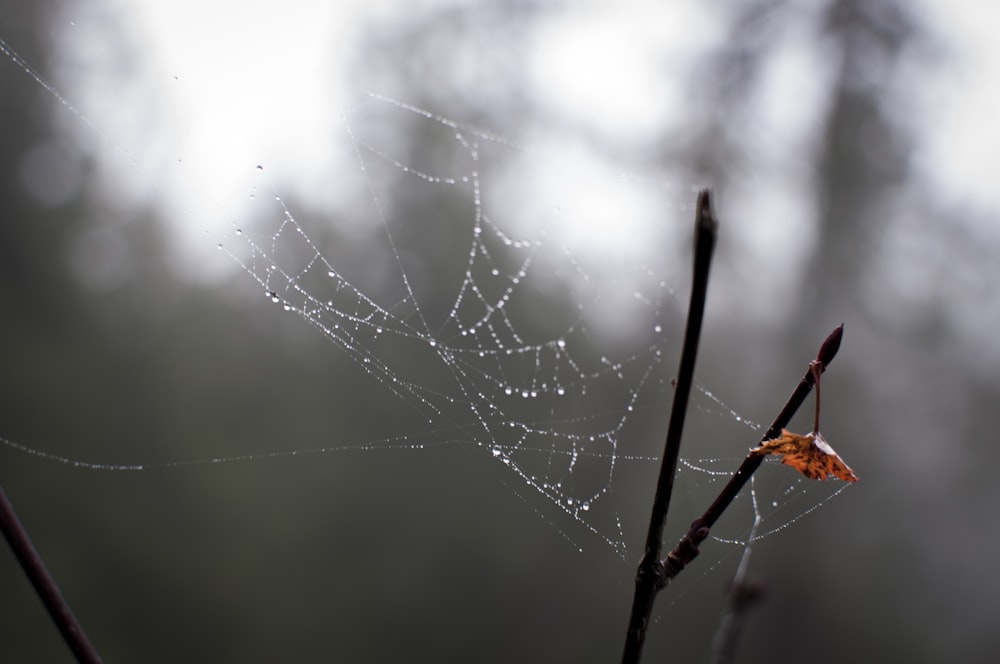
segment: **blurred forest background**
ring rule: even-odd
[[[619,127],[572,126],[525,85],[523,36],[542,22],[555,27],[573,16],[567,3],[427,3],[418,10],[378,12],[351,27],[350,77],[355,84],[516,140],[553,128],[576,132],[626,170],[664,181],[711,185],[719,195],[722,227],[697,378],[744,416],[769,423],[829,330],[845,322],[845,342],[824,383],[824,433],[862,479],[857,486],[755,548],[750,574],[768,585],[766,600],[750,615],[738,662],[826,662],[860,658],[913,662],[993,662],[1000,655],[999,484],[993,477],[1000,451],[990,412],[1000,398],[1000,230],[995,211],[946,190],[948,164],[918,159],[932,130],[916,113],[936,104],[933,82],[950,68],[951,39],[912,4],[898,0],[827,0],[819,3],[731,0],[712,10],[712,24],[684,27],[707,38],[680,67],[663,67],[661,86],[682,103],[651,141]],[[581,555],[544,516],[546,501],[508,488],[515,480],[473,446],[418,451],[382,450],[127,472],[79,469],[0,446],[0,481],[93,642],[108,662],[245,661],[617,661],[620,653],[656,467],[647,463],[631,485],[616,486],[629,519],[627,560],[589,541]],[[390,394],[313,328],[268,304],[246,274],[236,271],[193,277],[188,258],[156,201],[115,194],[94,155],[135,148],[100,129],[108,117],[77,118],[9,56],[0,58],[0,367],[0,436],[31,448],[90,462],[147,464],[315,448],[384,438],[398,416]],[[709,647],[734,555],[709,576],[703,559],[687,572],[698,582],[676,599],[668,587],[649,639],[646,661],[700,661]],[[67,650],[8,550],[0,558],[0,661],[69,662]],[[80,7],[49,2],[0,2],[0,38],[74,104],[65,70],[64,30]],[[827,75],[812,82],[813,113],[787,121],[799,128],[794,141],[772,128],[799,103],[794,89],[775,100],[768,76],[792,43],[806,44]],[[323,219],[327,234],[345,245],[342,273],[365,268],[367,241],[343,218],[302,197],[287,201],[304,225]],[[663,243],[686,281],[690,202],[684,194],[663,204],[665,229],[650,229],[649,244]],[[406,209],[442,229],[468,222],[468,211],[406,188]],[[143,37],[125,32],[100,48],[114,52],[112,80],[140,71]],[[434,153],[429,134],[399,134],[399,154]],[[398,238],[407,254],[429,250],[420,227]],[[650,431],[655,451],[666,427],[666,400]],[[124,3],[92,3],[112,27]],[[641,15],[648,5],[623,2],[613,11]],[[123,104],[113,114],[129,118],[150,112]],[[170,155],[169,139],[149,132],[156,149]],[[740,450],[755,440],[743,429]]]

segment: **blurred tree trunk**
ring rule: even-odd
[[[811,35],[822,62],[832,64],[833,77],[826,100],[809,135],[819,138],[805,143],[816,148],[813,155],[787,155],[790,164],[778,165],[771,173],[787,177],[789,169],[811,169],[815,239],[803,264],[808,273],[787,314],[788,320],[805,321],[791,330],[783,320],[774,323],[790,330],[792,349],[801,341],[805,353],[838,322],[837,315],[863,302],[866,268],[876,257],[886,211],[906,180],[912,139],[900,111],[900,64],[924,39],[925,33],[909,8],[896,0],[831,0],[814,12],[782,0],[750,0],[731,3],[717,14],[726,34],[702,59],[689,86],[694,109],[681,134],[666,142],[660,155],[668,162],[684,161],[697,179],[725,192],[768,175],[766,159],[751,144],[760,129],[761,91],[765,89],[767,69],[777,58],[790,57],[784,47],[790,36]],[[791,91],[783,104],[800,104]]]
[[[862,0],[838,0],[829,6],[822,25],[831,56],[839,61],[829,107],[823,120],[821,148],[816,161],[816,217],[817,239],[808,266],[810,277],[804,281],[811,286],[802,291],[796,318],[822,330],[829,327],[822,314],[850,310],[865,302],[864,285],[866,268],[876,257],[880,234],[887,222],[886,210],[906,177],[912,140],[889,106],[894,91],[893,78],[907,45],[921,33],[905,7],[892,0],[869,2]]]

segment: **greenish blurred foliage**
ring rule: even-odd
[[[421,450],[350,450],[417,425],[417,416],[315,330],[269,303],[244,274],[207,287],[178,277],[167,258],[166,233],[152,208],[111,220],[118,208],[98,196],[90,160],[52,124],[63,107],[7,57],[0,61],[0,280],[0,436],[35,449],[94,463],[147,465],[335,447],[341,451],[240,462],[153,467],[140,472],[87,470],[0,448],[0,480],[76,613],[106,661],[614,661],[619,656],[655,465],[622,466],[616,480],[631,557],[623,562],[599,542],[588,539],[473,445],[447,445]],[[824,432],[862,478],[858,486],[756,547],[750,573],[769,585],[767,600],[752,613],[740,655],[741,662],[832,662],[859,657],[911,662],[988,661],[1000,648],[991,620],[998,610],[995,450],[989,413],[1000,391],[996,368],[964,345],[966,318],[994,301],[948,277],[950,268],[994,275],[995,245],[949,220],[970,212],[945,208],[908,167],[913,140],[894,91],[902,62],[934,52],[931,35],[903,3],[830,0],[811,26],[837,64],[813,154],[801,158],[811,172],[816,242],[788,279],[796,283],[782,309],[771,315],[719,307],[709,315],[698,379],[759,422],[771,418],[825,334],[843,319],[848,327],[843,348],[824,385]],[[373,26],[359,43],[358,77],[392,90],[395,97],[513,136],[543,116],[516,79],[523,27],[554,9],[543,3],[450,7]],[[744,140],[753,130],[747,102],[795,3],[730,1],[718,13],[724,38],[686,84],[691,111],[680,132],[632,159],[651,174],[680,172],[713,184],[722,196],[723,237],[709,299],[755,301],[752,272],[726,238],[727,224],[750,224],[736,205],[758,162]],[[469,201],[399,184],[387,209],[408,212],[396,238],[428,317],[446,316],[468,247],[450,228],[469,217]],[[647,661],[700,661],[718,621],[726,579],[737,561],[730,548],[709,541],[702,559],[663,594],[648,644]],[[0,555],[0,661],[70,661],[68,653],[9,552]],[[49,2],[0,4],[0,36],[43,76],[48,76]],[[347,273],[376,275],[392,266],[367,237],[339,232],[336,219],[313,225],[321,213],[291,201],[298,218]],[[898,237],[918,238],[929,261],[915,268],[940,271],[939,288],[924,295],[894,291],[881,266],[895,264]],[[685,451],[706,438],[747,437],[745,428],[694,412]],[[538,330],[567,315],[568,293],[554,287],[539,294]],[[709,495],[700,491],[678,496],[669,531],[676,537]],[[414,156],[446,152],[419,122],[399,147]],[[653,411],[632,430],[656,454],[666,417]],[[415,358],[399,355],[399,373],[439,380]],[[47,182],[31,173],[65,167],[68,173]],[[784,269],[784,246],[773,247],[774,269]],[[886,211],[924,211],[903,221]],[[583,556],[562,534],[586,544]],[[465,80],[450,68],[463,61]]]

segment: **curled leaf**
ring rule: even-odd
[[[845,481],[852,482],[857,481],[857,477],[827,442],[819,432],[802,435],[783,429],[779,437],[766,441],[750,451],[758,456],[773,454],[781,456],[782,463],[791,466],[809,478],[820,480],[833,476]]]

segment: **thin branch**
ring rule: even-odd
[[[766,592],[765,586],[760,582],[750,579],[733,580],[727,599],[727,608],[719,627],[713,645],[712,664],[728,664],[734,661],[737,647],[745,625],[750,609],[762,601]]]
[[[0,486],[0,527],[21,565],[56,625],[78,661],[84,663],[97,663],[101,661],[96,651],[90,643],[37,552],[5,493]]]
[[[755,518],[736,572],[727,594],[725,610],[713,640],[712,664],[728,664],[734,660],[737,647],[750,609],[762,600],[766,591],[763,584],[747,577],[747,572],[752,549],[752,545],[762,520],[754,497],[754,506]]]
[[[708,536],[710,530],[763,461],[763,456],[750,453],[716,499],[703,515],[694,521],[689,530],[662,563],[663,587],[682,570],[685,566],[699,554],[699,546]],[[815,361],[811,362],[805,374],[779,414],[761,439],[761,443],[777,437],[805,400],[818,377],[827,368],[839,349],[843,333],[843,323],[829,335],[820,348]]]
[[[696,202],[694,274],[687,322],[665,444],[665,451],[662,459],[643,557],[639,564],[635,579],[636,585],[622,662],[637,663],[640,659],[655,596],[665,586],[662,564],[659,560],[661,554],[664,529],[680,452],[681,437],[691,388],[706,299],[708,276],[718,228],[718,223],[713,212],[710,192],[702,189]]]

